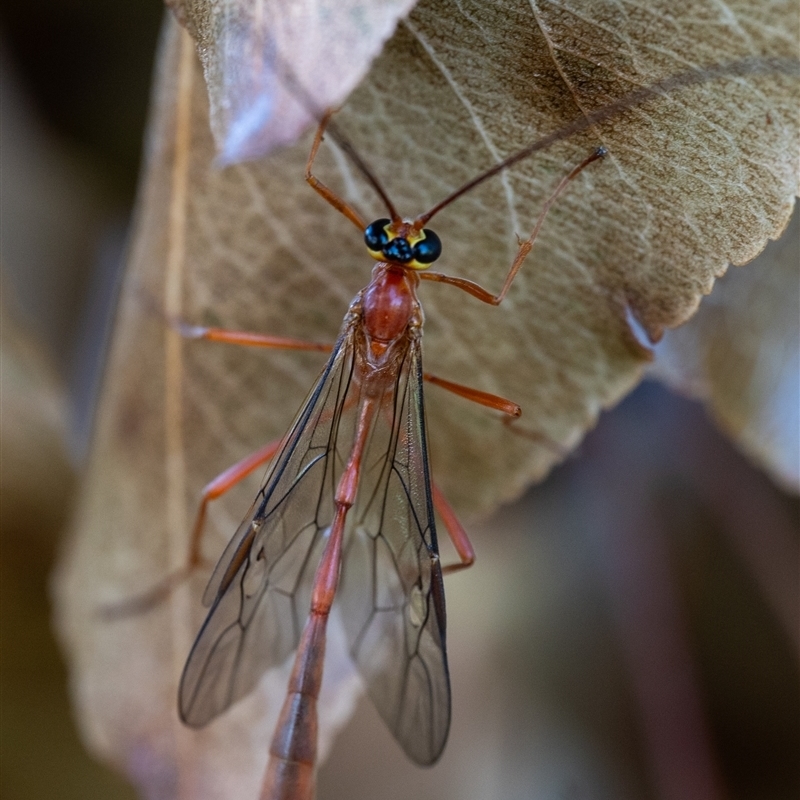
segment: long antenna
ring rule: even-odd
[[[723,64],[681,72],[646,87],[640,88],[594,111],[589,113],[536,141],[489,168],[457,189],[428,211],[417,218],[414,223],[415,228],[422,228],[433,216],[478,185],[541,150],[617,116],[650,100],[662,97],[672,91],[707,82],[719,78],[778,73],[800,78],[800,59],[754,56]],[[330,119],[325,130],[378,194],[392,219],[400,219],[399,215],[379,180],[340,128]],[[325,116],[285,62],[277,55],[276,62],[287,88],[314,119],[321,122]]]
[[[355,167],[360,171],[380,197],[386,208],[392,220],[400,220],[401,218],[378,179],[358,153],[348,138],[344,135],[336,124],[329,120],[325,130],[342,150],[351,160]]]
[[[417,217],[414,224],[415,228],[421,228],[437,213],[476,186],[531,155],[558,141],[565,139],[642,104],[651,99],[663,96],[671,91],[702,83],[719,77],[771,73],[782,73],[800,77],[800,61],[795,59],[752,57],[733,62],[679,73],[647,87],[640,88],[593,112],[589,113],[533,143],[496,164],[461,186],[427,212]]]

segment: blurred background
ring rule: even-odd
[[[69,515],[89,439],[90,419],[136,186],[153,59],[164,6],[154,0],[119,3],[108,0],[8,0],[0,10],[2,132],[2,433],[0,475],[0,677],[2,684],[0,795],[6,798],[135,798],[125,780],[93,760],[81,745],[69,706],[66,670],[51,630],[48,580]]]
[[[420,770],[407,762],[366,700],[336,743],[320,774],[319,797],[325,798],[582,798],[792,800],[800,797],[800,676],[798,672],[798,566],[800,562],[800,505],[748,462],[714,427],[700,406],[647,382],[599,423],[575,455],[523,498],[473,529],[479,564],[448,582],[449,644],[454,690],[453,730],[445,757],[433,770]],[[51,632],[48,581],[90,442],[91,419],[134,197],[161,6],[158,2],[95,0],[6,0],[0,12],[2,57],[2,463],[0,467],[0,676],[2,687],[0,794],[5,798],[133,798],[135,790],[84,752],[70,712],[66,670]]]

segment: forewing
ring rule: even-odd
[[[443,586],[433,515],[423,407],[421,354],[418,341],[412,342],[398,371],[394,391],[386,392],[365,453],[357,503],[351,514],[339,597],[352,656],[366,682],[371,699],[390,730],[412,760],[420,764],[432,764],[441,754],[449,730],[451,699],[445,644],[445,612]]]
[[[310,606],[311,587],[326,529],[330,526],[334,510],[333,495],[344,456],[336,447],[337,436],[351,442],[355,403],[347,403],[353,376],[353,331],[344,331],[318,381],[300,411],[250,511],[225,550],[209,582],[203,600],[212,606],[188,656],[179,687],[179,708],[182,720],[193,727],[205,724],[252,690],[266,669],[282,662],[295,649]]]

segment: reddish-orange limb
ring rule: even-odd
[[[104,618],[115,619],[144,613],[153,609],[165,600],[177,586],[190,577],[197,568],[208,565],[201,552],[202,535],[209,502],[218,498],[273,457],[281,445],[283,438],[269,443],[246,457],[219,475],[206,485],[202,491],[200,504],[190,538],[187,562],[181,567],[169,574],[157,584],[143,594],[103,608],[100,613]]]
[[[333,348],[332,344],[312,342],[288,337],[283,337],[211,327],[192,325],[180,320],[176,320],[170,323],[176,331],[186,338],[193,339],[202,339],[244,346],[283,349],[314,351],[329,353]]]
[[[325,547],[314,578],[310,610],[297,651],[287,691],[270,748],[270,756],[260,796],[261,800],[314,800],[318,721],[317,702],[322,683],[327,621],[335,597],[340,571],[343,536],[347,513],[355,501],[359,480],[363,453],[367,442],[375,407],[372,399],[362,402],[354,443],[347,465],[338,482],[335,498],[336,510]]]
[[[305,168],[305,180],[319,195],[346,217],[363,233],[367,225],[358,212],[342,198],[312,174],[312,167],[320,145],[323,139],[323,135],[331,115],[329,111],[323,118],[317,130]]]
[[[191,535],[190,542],[188,564],[190,568],[199,565],[203,559],[200,550],[202,539],[202,534],[209,502],[219,498],[254,471],[271,460],[282,444],[283,439],[279,439],[265,445],[227,469],[206,485],[201,492],[201,501]]]
[[[440,378],[429,373],[424,373],[424,380],[473,402],[502,412],[512,418],[518,418],[522,412],[518,404],[498,396]]]
[[[505,297],[513,281],[531,250],[549,210],[571,181],[585,168],[593,162],[605,156],[605,150],[601,148],[594,152],[582,162],[574,168],[561,180],[545,203],[529,238],[520,242],[518,251],[510,268],[500,292],[495,295],[474,282],[466,279],[444,275],[440,273],[423,271],[418,274],[421,279],[444,283],[454,286],[470,294],[482,302],[493,305],[499,305]]]
[[[475,550],[466,532],[446,499],[434,482],[431,486],[433,503],[458,554],[460,561],[442,567],[442,574],[449,574],[469,567],[475,562]]]

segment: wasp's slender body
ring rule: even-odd
[[[311,171],[327,120],[320,125],[307,165],[306,180],[363,232],[367,249],[376,261],[370,282],[352,302],[334,347],[282,338],[178,325],[186,336],[248,345],[331,351],[330,358],[287,435],[243,460],[207,486],[194,530],[187,567],[172,578],[179,579],[200,562],[200,540],[207,504],[262,464],[271,460],[272,466],[254,504],[224,552],[205,591],[204,602],[211,607],[184,667],[179,693],[180,717],[189,725],[202,726],[249,692],[268,667],[279,664],[295,649],[296,655],[287,693],[272,742],[261,800],[310,800],[314,794],[317,730],[317,702],[322,680],[327,621],[335,598],[339,602],[351,653],[380,715],[411,759],[420,764],[432,764],[443,751],[449,729],[451,703],[445,641],[443,573],[471,565],[475,555],[468,538],[430,476],[423,405],[423,379],[515,418],[521,409],[507,400],[423,373],[421,351],[423,311],[416,293],[421,279],[451,284],[490,304],[501,302],[529,251],[550,205],[573,177],[604,151],[597,151],[562,180],[544,208],[530,238],[522,243],[499,295],[494,295],[471,281],[425,271],[442,252],[437,235],[423,226],[448,200],[413,221],[401,219],[371,172],[364,172],[383,199],[392,217],[366,225],[356,210],[315,178]],[[461,561],[441,568],[434,519],[436,507]]]

